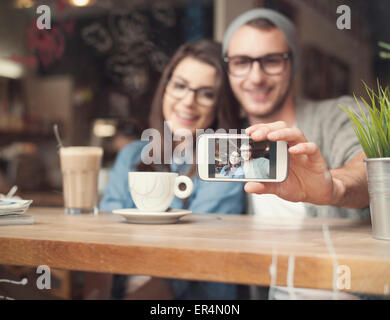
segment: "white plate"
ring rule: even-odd
[[[113,214],[117,214],[122,216],[126,218],[128,223],[147,224],[170,224],[175,223],[182,217],[191,213],[191,211],[189,210],[173,209],[169,211],[165,212],[143,212],[135,208],[125,209],[112,210]]]

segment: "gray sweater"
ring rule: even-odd
[[[320,101],[310,101],[297,99],[295,104],[297,117],[297,127],[302,130],[308,140],[316,143],[319,147],[330,169],[338,168],[344,165],[362,150],[359,142],[356,136],[348,116],[339,106],[358,108],[355,101],[352,97],[344,96],[337,99],[324,100]],[[369,218],[369,208],[357,210],[330,206],[318,206],[310,204],[305,204],[308,216],[328,217],[363,218]]]

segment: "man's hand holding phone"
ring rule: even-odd
[[[332,179],[328,166],[324,158],[317,145],[312,142],[308,142],[302,131],[297,128],[288,128],[285,122],[280,121],[278,122],[263,124],[257,124],[246,129],[246,133],[251,137],[253,141],[261,141],[265,140],[274,141],[287,141],[288,145],[288,151],[290,156],[289,171],[288,178],[284,181],[279,183],[259,182],[248,182],[245,186],[245,191],[249,193],[264,194],[274,194],[286,200],[296,202],[308,202],[320,205],[330,204],[339,196],[336,191],[340,192],[341,182],[336,179]]]
[[[288,172],[288,159],[287,144],[284,140],[275,142],[266,140],[255,142],[246,134],[205,134],[198,137],[197,146],[197,152],[198,174],[201,179],[207,181],[225,181],[246,182],[250,181],[257,182],[282,182],[287,178]]]

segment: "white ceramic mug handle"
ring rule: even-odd
[[[193,183],[191,179],[189,177],[185,176],[177,176],[175,180],[174,192],[177,197],[181,199],[183,199],[189,197],[193,191]],[[181,191],[179,187],[181,183],[183,183],[186,185],[186,189]]]

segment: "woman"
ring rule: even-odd
[[[179,48],[166,68],[161,78],[153,100],[150,116],[150,127],[159,130],[164,142],[164,121],[168,124],[170,134],[178,133],[184,129],[192,135],[191,139],[194,143],[197,129],[238,128],[239,110],[229,86],[221,57],[221,46],[214,41],[203,40],[193,43],[185,44]],[[196,164],[178,164],[172,159],[171,164],[156,164],[146,165],[141,160],[141,151],[148,142],[136,140],[121,150],[112,169],[108,185],[100,206],[101,210],[109,211],[121,208],[135,208],[129,192],[127,175],[127,171],[170,171],[188,175],[193,179],[194,191],[190,197],[184,201],[175,198],[171,206],[174,209],[188,209],[195,213],[243,213],[245,202],[243,185],[239,183],[209,182],[201,181],[195,176]],[[219,284],[173,280],[168,282],[173,286],[174,298],[179,299],[237,299],[236,285]],[[164,143],[162,143],[160,155],[164,155]],[[174,141],[172,149],[176,146]]]
[[[244,172],[240,164],[240,156],[238,152],[237,151],[233,151],[230,156],[229,159],[230,164],[224,166],[221,171],[221,175],[226,176],[230,178],[245,178]]]

